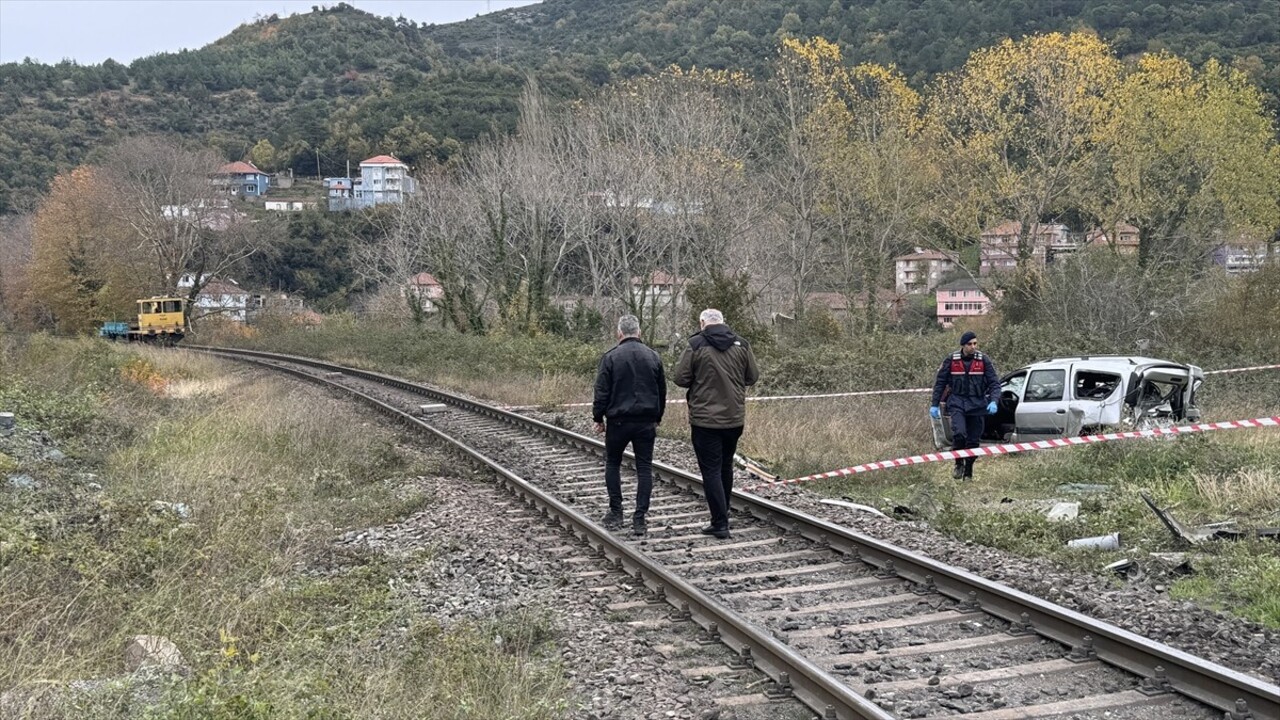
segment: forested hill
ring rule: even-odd
[[[428,26],[397,18],[380,18],[343,4],[288,18],[260,17],[203,49],[156,55],[125,65],[110,60],[99,65],[7,63],[0,70],[0,213],[24,209],[57,173],[91,158],[93,150],[126,135],[155,132],[184,135],[217,148],[229,159],[249,158],[268,172],[290,168],[301,175],[341,174],[347,165],[374,154],[394,153],[414,165],[446,159],[471,140],[515,125],[516,100],[527,77],[535,77],[551,97],[572,98],[615,79],[650,73],[672,64],[764,72],[782,36],[821,36],[838,41],[850,61],[898,65],[918,87],[937,73],[959,67],[973,49],[1033,32],[1093,28],[1122,55],[1166,48],[1198,64],[1213,56],[1246,69],[1273,101],[1280,93],[1280,0],[924,0],[547,0],[451,25]]]

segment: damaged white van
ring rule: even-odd
[[[1147,357],[1129,356],[1081,356],[1049,359],[1019,369],[1003,377],[997,413],[987,418],[983,440],[993,442],[1022,442],[1118,430],[1145,429],[1199,421],[1201,414],[1195,404],[1196,394],[1205,379],[1201,367]],[[946,418],[940,423],[935,423],[935,442],[940,448],[950,445],[950,422]]]

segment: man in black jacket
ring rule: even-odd
[[[644,536],[652,486],[652,460],[657,426],[662,420],[666,402],[666,385],[663,365],[657,353],[639,341],[640,327],[638,319],[632,315],[623,315],[617,323],[618,344],[602,356],[594,386],[593,417],[597,433],[605,433],[606,455],[605,478],[610,508],[601,522],[608,529],[620,528],[624,517],[620,475],[622,456],[629,442],[632,446],[637,477],[636,502],[632,523],[632,534]]]
[[[711,522],[702,532],[723,539],[730,537],[728,512],[733,483],[733,469],[736,446],[745,426],[745,389],[757,381],[759,373],[754,356],[747,341],[733,333],[719,310],[706,309],[699,316],[701,331],[691,337],[676,369],[674,381],[677,386],[688,388],[687,397],[692,443],[698,460]]]

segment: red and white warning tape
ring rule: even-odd
[[[910,388],[906,389],[877,390],[816,394],[769,396],[750,396],[745,399],[749,402],[756,402],[786,400],[801,400],[899,394],[914,394],[931,392],[931,388]],[[1262,370],[1280,369],[1280,364],[1256,366],[1206,371],[1205,376],[1219,374],[1238,373]],[[593,403],[587,402],[559,404],[555,407],[571,408],[576,407],[590,407]],[[523,405],[521,406],[503,406],[507,410],[521,410],[536,409],[542,405]],[[669,399],[666,404],[682,404],[687,401],[683,399]]]
[[[930,388],[911,388],[909,389],[877,390],[820,394],[769,396],[749,396],[745,398],[749,402],[760,402],[765,401],[834,398],[893,394],[922,393],[932,392]],[[593,403],[568,403],[557,405],[557,407],[590,407]],[[525,406],[505,406],[504,409],[510,410],[533,409],[542,406],[529,405]],[[667,404],[682,404],[688,402],[684,399],[668,399]]]
[[[1019,443],[1004,444],[956,451],[947,451],[874,462],[807,476],[752,485],[740,489],[747,491],[852,475],[889,468],[964,458],[1007,454],[1136,438],[1144,438],[1231,429],[1270,427],[1280,427],[1280,416],[1134,431],[1130,431]]]
[[[1203,374],[1208,375],[1247,372],[1251,371],[1275,369],[1280,368],[1280,364],[1274,364],[1270,365],[1265,365],[1208,371]]]

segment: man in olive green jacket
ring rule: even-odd
[[[747,341],[731,332],[719,310],[707,309],[700,314],[700,332],[692,336],[676,368],[674,381],[677,386],[686,388],[692,442],[702,476],[711,522],[702,532],[723,539],[730,537],[728,512],[733,483],[733,466],[737,443],[744,429],[746,388],[757,381],[759,373],[754,356]]]

